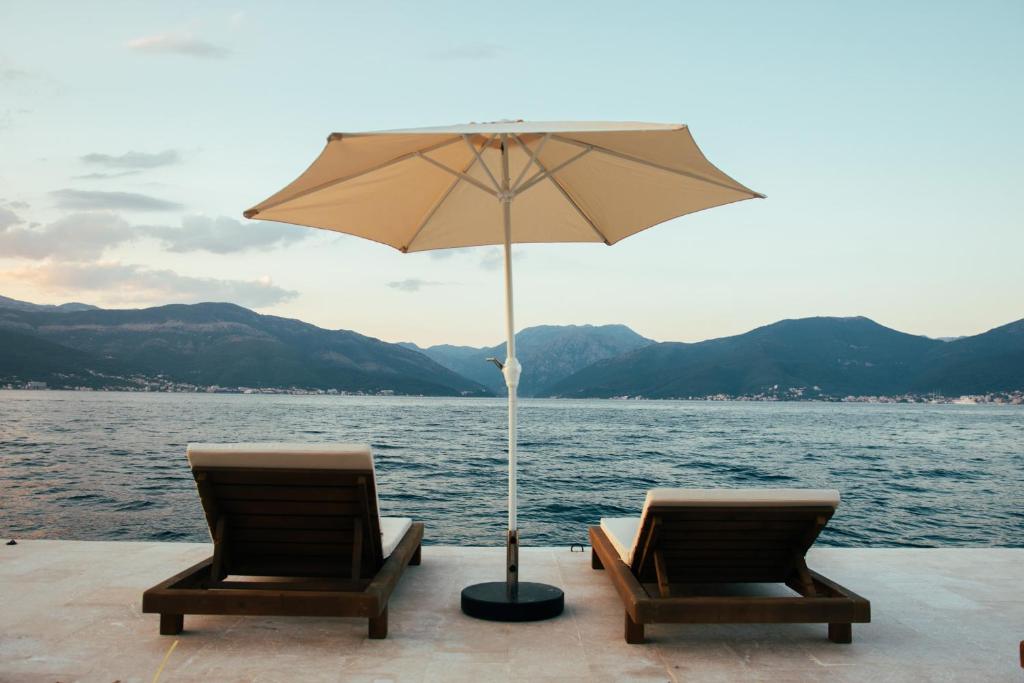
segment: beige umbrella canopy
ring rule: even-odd
[[[731,178],[707,161],[684,124],[568,122],[510,122],[363,133],[333,133],[321,154],[301,176],[279,192],[244,213],[247,217],[318,227],[359,236],[409,252],[446,248],[503,244],[505,239],[500,196],[509,191],[514,196],[511,243],[594,242],[613,244],[641,230],[687,213],[760,196]],[[503,185],[504,160],[508,163],[509,188]],[[501,153],[506,140],[507,156]]]
[[[463,609],[474,616],[517,621],[553,616],[562,610],[562,591],[542,584],[519,584],[516,479],[517,388],[520,371],[515,352],[511,248],[512,243],[597,242],[610,245],[647,228],[682,215],[763,195],[748,189],[709,163],[684,125],[625,122],[535,122],[513,121],[375,132],[331,134],[322,153],[303,174],[285,188],[244,213],[245,217],[329,229],[384,243],[403,252],[502,244],[505,252],[507,359],[501,367],[508,387],[509,437],[509,509],[506,582],[474,585],[463,592]]]

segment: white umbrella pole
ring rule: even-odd
[[[506,582],[508,599],[515,600],[518,596],[518,560],[519,538],[517,524],[517,390],[520,368],[516,357],[513,294],[511,242],[511,194],[509,180],[509,168],[507,144],[507,136],[501,135],[502,166],[502,192],[500,196],[503,214],[505,291],[507,339],[507,355],[503,370],[508,392],[508,516]]]
[[[469,586],[462,590],[461,605],[464,613],[478,618],[500,621],[534,621],[553,617],[562,613],[564,606],[564,594],[561,589],[543,583],[518,581],[519,535],[517,524],[517,389],[520,373],[520,367],[516,358],[513,296],[511,203],[514,196],[510,186],[507,135],[502,134],[500,138],[502,155],[501,182],[498,197],[501,204],[504,234],[504,252],[507,340],[507,356],[502,369],[508,391],[508,445],[509,467],[508,514],[506,582],[486,582]]]

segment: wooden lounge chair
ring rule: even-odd
[[[370,638],[386,638],[388,623],[388,600],[407,564],[420,565],[423,525],[404,518],[379,518],[372,454],[368,445],[306,446],[265,444],[192,445],[188,449],[188,457],[214,544],[213,555],[144,592],[143,613],[160,613],[160,633],[170,635],[182,632],[184,614],[313,616],[368,617]]]
[[[805,555],[838,506],[839,493],[830,490],[752,489],[654,489],[649,492],[640,518],[607,518],[589,529],[593,569],[606,569],[625,606],[625,640],[629,643],[643,643],[645,623],[828,623],[828,639],[840,643],[852,642],[852,623],[870,622],[870,602],[806,567]],[[792,589],[779,596],[722,595],[724,589],[736,589],[749,594],[754,586],[733,584],[780,583]]]

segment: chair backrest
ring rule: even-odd
[[[649,493],[632,553],[631,570],[643,581],[658,580],[658,561],[669,583],[780,582],[790,580],[801,565],[805,555],[838,506],[838,491],[786,489],[727,490],[655,489]]]
[[[230,575],[364,579],[374,575],[383,563],[380,526],[373,461],[369,446],[361,445],[304,446],[288,444],[189,445],[188,457],[215,545],[213,573],[217,579]]]

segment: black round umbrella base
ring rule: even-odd
[[[461,603],[462,611],[469,616],[490,621],[515,622],[537,621],[552,618],[562,614],[564,607],[564,592],[556,587],[540,583],[522,582],[518,583],[518,597],[514,600],[508,599],[506,582],[487,582],[466,587],[462,592]]]

